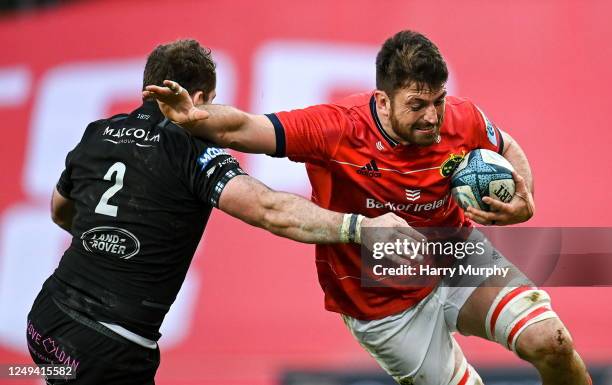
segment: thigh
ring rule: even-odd
[[[121,384],[154,384],[154,376],[159,364],[159,349],[147,349],[137,345],[112,332],[96,322],[80,315],[65,313],[44,289],[37,298],[28,316],[27,331],[28,348],[34,362],[38,364],[52,364],[69,366],[73,368],[76,374],[76,379],[67,382],[49,380],[49,383],[98,384],[106,383]]]
[[[453,376],[457,362],[461,362],[464,358],[447,327],[438,290],[436,290],[416,306],[403,312],[379,320],[369,321],[363,321],[344,316],[345,323],[362,346],[375,358],[382,368],[400,384],[427,385],[447,385]]]
[[[487,338],[485,325],[487,316],[495,300],[503,290],[509,286],[527,284],[529,283],[524,280],[521,273],[513,269],[507,280],[501,280],[497,278],[487,280],[478,287],[467,290],[460,288],[456,292],[470,293],[459,297],[465,299],[462,304],[460,300],[453,304],[453,309],[456,313],[456,329],[462,334],[468,336],[477,336],[483,338]]]
[[[490,308],[501,290],[509,286],[531,285],[530,281],[492,245],[486,237],[475,229],[468,240],[472,242],[482,242],[484,246],[484,252],[480,254],[474,254],[457,261],[455,265],[458,271],[466,271],[473,272],[482,269],[493,269],[496,273],[491,276],[480,274],[457,274],[451,279],[445,279],[442,284],[443,298],[445,305],[445,314],[450,330],[460,332],[464,335],[472,335],[486,338],[485,321]],[[501,273],[507,268],[505,276]]]

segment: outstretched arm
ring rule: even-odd
[[[219,209],[250,224],[267,230],[277,235],[301,242],[318,244],[355,242],[362,243],[361,236],[361,228],[394,228],[386,234],[392,241],[409,237],[421,239],[421,235],[411,228],[404,220],[392,213],[385,214],[375,218],[364,217],[354,223],[351,231],[350,215],[340,213],[324,209],[309,201],[297,195],[272,190],[254,178],[247,175],[239,175],[230,180],[223,190],[219,202]],[[364,246],[371,248],[370,240],[364,240]]]
[[[209,140],[221,146],[244,152],[273,154],[276,150],[276,140],[273,125],[265,115],[256,115],[247,113],[230,106],[208,104],[195,106],[187,91],[175,82],[167,80],[163,82],[167,87],[148,85],[143,93],[143,97],[148,98],[154,97],[158,102],[161,110],[165,116],[188,131],[193,135]]]

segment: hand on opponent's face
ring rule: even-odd
[[[155,98],[163,114],[169,119],[175,123],[184,127],[192,124],[199,120],[206,119],[210,116],[207,111],[200,109],[195,106],[193,101],[186,89],[176,82],[165,79],[164,83],[165,87],[150,85],[146,86],[142,94],[144,98]]]

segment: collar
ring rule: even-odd
[[[148,121],[155,124],[163,121],[165,117],[159,108],[157,101],[153,100],[145,100],[141,106],[129,115],[142,114],[149,115],[150,117]]]
[[[399,145],[399,143],[389,136],[389,134],[384,130],[377,113],[376,108],[376,103],[373,94],[370,99],[370,111],[373,119],[378,130],[388,144],[392,147]]]

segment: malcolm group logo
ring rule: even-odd
[[[134,143],[140,147],[154,147],[152,143],[156,143],[160,141],[160,133],[153,134],[148,130],[140,128],[111,128],[107,126],[102,133],[103,140],[115,144],[130,144]]]
[[[370,177],[376,178],[380,178],[382,175],[377,165],[375,160],[372,160],[356,171],[358,174]]]

